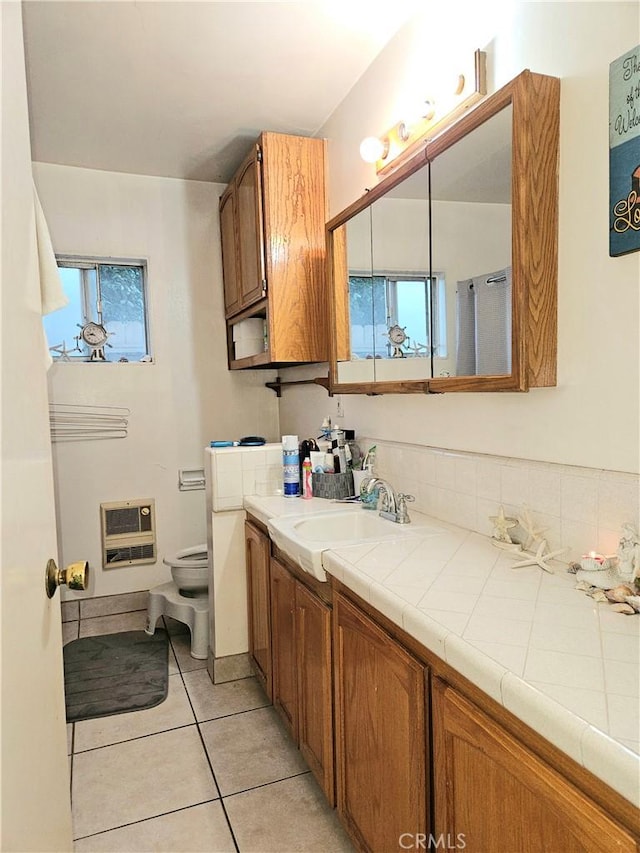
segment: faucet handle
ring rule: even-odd
[[[405,502],[414,502],[416,497],[410,494],[398,493],[397,498],[399,504],[403,504]]]
[[[415,502],[415,498],[412,494],[398,493],[397,496],[397,521],[400,523],[409,523],[410,519],[407,511],[406,502]]]

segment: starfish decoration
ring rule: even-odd
[[[516,518],[519,524],[526,534],[526,539],[522,544],[523,550],[528,551],[535,541],[542,541],[541,534],[545,532],[549,528],[538,527],[532,518],[529,509],[524,505],[521,514]]]
[[[497,540],[509,543],[512,543],[508,530],[518,525],[515,519],[505,516],[503,507],[501,504],[498,516],[493,516],[489,517],[494,526],[492,537]]]
[[[424,344],[417,343],[413,345],[406,344],[408,350],[412,352],[414,358],[420,357],[424,354],[426,357],[427,351],[427,346]]]
[[[541,540],[536,553],[531,555],[526,559],[513,564],[512,569],[538,565],[543,570],[553,574],[553,569],[547,565],[547,561],[565,553],[568,549],[564,548],[545,554],[547,544],[547,540]]]
[[[69,354],[73,352],[80,351],[80,349],[77,343],[77,338],[76,341],[76,346],[69,350],[66,347],[66,341],[64,341],[60,344],[55,346],[49,347],[50,351],[55,352],[59,354],[58,360],[63,361],[70,361]]]

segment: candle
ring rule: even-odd
[[[580,562],[582,570],[592,571],[596,571],[606,567],[605,564],[608,558],[594,551],[591,551],[587,554],[583,554]]]
[[[587,554],[583,555],[582,559],[587,559],[594,560],[600,564],[604,564],[605,556],[598,554],[594,551],[591,551]]]

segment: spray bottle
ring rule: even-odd
[[[283,495],[286,497],[298,497],[300,493],[300,476],[299,455],[298,436],[292,435],[286,435],[282,437],[283,463]]]

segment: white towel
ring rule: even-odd
[[[473,278],[475,296],[476,324],[476,374],[481,375],[502,375],[511,373],[511,267],[502,270]]]
[[[510,266],[505,269],[457,282],[456,320],[457,324],[457,344],[456,375],[502,375],[511,373],[511,311],[512,270]]]
[[[457,281],[456,300],[456,376],[474,375],[476,371],[475,340],[475,300],[474,287],[472,279]]]
[[[43,316],[61,308],[68,304],[69,300],[64,291],[44,213],[34,183],[33,187],[36,247],[37,251],[40,289],[40,311]],[[45,348],[45,360],[47,368],[53,363],[43,326],[43,332]]]
[[[68,304],[69,300],[64,292],[48,228],[42,207],[34,184],[33,188],[36,235],[40,282],[41,312],[43,316],[52,312]]]

